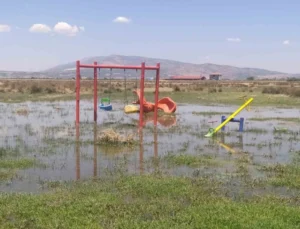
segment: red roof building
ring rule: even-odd
[[[168,79],[170,80],[204,80],[207,78],[203,76],[173,76]]]

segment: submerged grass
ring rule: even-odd
[[[298,228],[300,220],[300,207],[290,204],[290,199],[271,197],[262,197],[245,200],[234,201],[223,196],[217,189],[217,184],[205,179],[194,179],[179,177],[173,177],[153,175],[144,175],[142,176],[122,176],[115,180],[101,180],[76,183],[68,187],[57,188],[55,192],[34,195],[26,194],[0,194],[0,205],[6,207],[0,209],[0,224],[2,228],[132,228],[251,228]]]
[[[5,158],[0,160],[0,182],[8,180],[12,178],[17,174],[18,170],[27,169],[36,166],[40,166],[43,164],[32,158],[11,159],[9,159]]]
[[[176,155],[172,154],[168,154],[164,159],[171,164],[176,165],[183,165],[188,166],[195,167],[203,165],[210,166],[216,166],[220,164],[220,162],[219,162],[212,157],[205,155],[196,155],[182,154]]]
[[[24,169],[32,167],[37,164],[36,160],[34,159],[25,158],[23,159],[10,159],[0,160],[0,168],[7,169]]]
[[[220,115],[225,115],[232,114],[232,112],[223,112],[211,111],[195,112],[195,111],[191,113],[195,115],[205,116]]]
[[[260,121],[264,122],[265,121],[269,121],[273,120],[282,121],[293,122],[300,123],[300,118],[296,118],[280,117],[266,117],[260,118],[256,117],[254,118],[248,118],[248,120],[256,121]]]

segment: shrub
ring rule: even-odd
[[[176,93],[177,92],[181,91],[180,87],[177,85],[175,85],[173,89]]]
[[[208,92],[211,93],[216,93],[217,91],[217,89],[215,88],[209,88]]]
[[[300,89],[295,89],[290,91],[290,95],[294,97],[300,97]]]
[[[30,91],[31,94],[40,93],[42,92],[42,88],[41,88],[36,85],[32,85]]]
[[[267,94],[286,94],[287,92],[286,88],[278,87],[264,87],[262,91],[262,93]]]
[[[48,93],[51,94],[52,93],[56,93],[56,89],[54,88],[48,88],[48,87],[44,90]]]

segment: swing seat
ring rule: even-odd
[[[112,109],[112,104],[101,104],[100,103],[99,108],[106,111],[111,111]]]
[[[106,111],[111,111],[112,109],[112,104],[110,102],[110,98],[101,98],[101,104],[99,104],[99,108]],[[107,103],[109,104],[104,104]]]
[[[137,113],[139,112],[139,107],[134,105],[127,105],[124,107],[124,111],[126,114]]]

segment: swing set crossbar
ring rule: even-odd
[[[160,68],[160,63],[157,63],[156,66],[146,66],[144,61],[140,66],[128,65],[100,65],[96,62],[93,64],[81,64],[79,60],[76,63],[76,118],[75,123],[79,126],[80,114],[80,82],[81,78],[80,71],[81,68],[92,68],[94,71],[94,121],[97,122],[97,110],[98,112],[97,105],[97,82],[98,74],[97,70],[102,68],[103,69],[121,69],[128,70],[126,69],[135,70],[141,70],[140,83],[140,98],[142,102],[144,99],[145,75],[145,70],[155,70],[156,72],[155,92],[155,96],[154,101],[155,99],[154,120],[154,125],[157,126],[158,101],[159,91]],[[143,109],[140,109],[139,116],[139,128],[143,127],[143,113],[144,113]]]
[[[83,64],[79,64],[79,67],[82,68],[91,68],[110,69],[118,69],[135,70],[141,70],[142,68],[141,66],[127,65],[97,65]],[[159,70],[160,67],[156,66],[145,66],[144,70]]]

